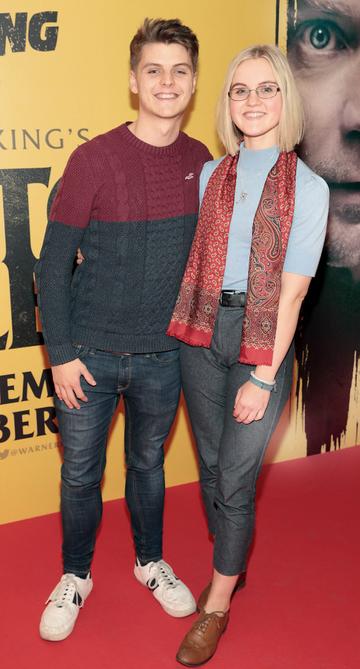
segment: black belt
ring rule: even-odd
[[[221,306],[228,307],[244,307],[246,302],[246,293],[233,290],[223,290],[220,295],[219,302]]]

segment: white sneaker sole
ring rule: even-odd
[[[134,571],[134,575],[138,582],[143,586],[150,592],[151,592],[154,598],[168,615],[178,618],[186,617],[193,614],[196,610],[196,604],[195,600],[191,606],[186,609],[181,610],[169,608],[166,603],[164,603],[157,598],[155,594],[156,590],[152,590],[144,583],[139,574],[135,564]]]
[[[174,610],[169,608],[157,599],[154,594],[154,597],[156,600],[167,614],[173,617],[178,618],[186,617],[192,615],[196,610],[196,603],[190,608],[181,611],[177,610]]]
[[[77,618],[74,622],[71,627],[64,631],[59,632],[55,632],[47,629],[41,628],[41,624],[39,631],[41,638],[48,641],[61,641],[67,638],[72,632],[75,626]]]

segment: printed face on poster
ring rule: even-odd
[[[316,279],[312,284],[299,334],[297,351],[299,374],[303,389],[304,422],[307,441],[307,453],[313,454],[336,447],[349,446],[358,443],[359,415],[359,399],[356,391],[359,381],[360,317],[360,3],[356,0],[289,0],[287,42],[288,55],[304,104],[306,116],[306,127],[304,139],[299,149],[300,155],[309,166],[326,180],[330,189],[330,210],[325,250]]]
[[[305,137],[301,147],[301,154],[310,167],[328,182],[331,193],[331,211],[327,241],[328,261],[333,266],[350,268],[355,278],[360,279],[360,153],[359,149],[360,123],[360,3],[356,0],[299,0],[289,4],[288,44],[288,56],[304,102],[307,122]]]

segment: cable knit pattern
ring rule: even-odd
[[[104,153],[109,164],[112,182],[112,186],[109,184],[113,194],[113,200],[114,212],[116,209],[116,220],[118,218],[127,220],[129,216],[129,207],[128,192],[126,186],[126,179],[122,164],[121,156],[118,152],[114,152],[112,146],[111,137],[107,136],[104,142]]]
[[[181,155],[178,154],[174,156],[169,156],[164,161],[164,158],[154,161],[145,156],[144,161],[146,190],[148,194],[149,208],[148,214],[150,219],[162,219],[168,216],[170,201],[175,211],[184,211],[184,190],[179,188],[179,183],[184,182],[184,176],[182,173],[182,164]],[[166,200],[163,196],[163,186],[165,178],[168,184]]]
[[[175,340],[167,336],[166,332],[185,266],[197,219],[198,201],[198,178],[203,165],[211,156],[204,145],[181,132],[174,144],[164,147],[155,147],[138,140],[124,124],[79,147],[70,157],[53,204],[40,258],[36,266],[40,311],[44,335],[52,365],[64,363],[77,357],[73,344],[81,344],[111,351],[141,353],[169,350],[177,346]],[[79,244],[86,260],[74,270],[74,258]]]

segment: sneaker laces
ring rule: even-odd
[[[77,589],[76,583],[72,574],[64,574],[58,584],[50,595],[46,603],[53,602],[57,608],[62,608],[66,603],[70,603],[74,604],[79,607],[82,607],[83,603],[82,598]]]
[[[150,568],[150,574],[152,571],[156,571],[156,575],[155,577],[159,585],[161,584],[166,590],[173,589],[177,587],[178,583],[178,579],[169,565],[163,560],[158,560],[160,561],[154,563]]]

